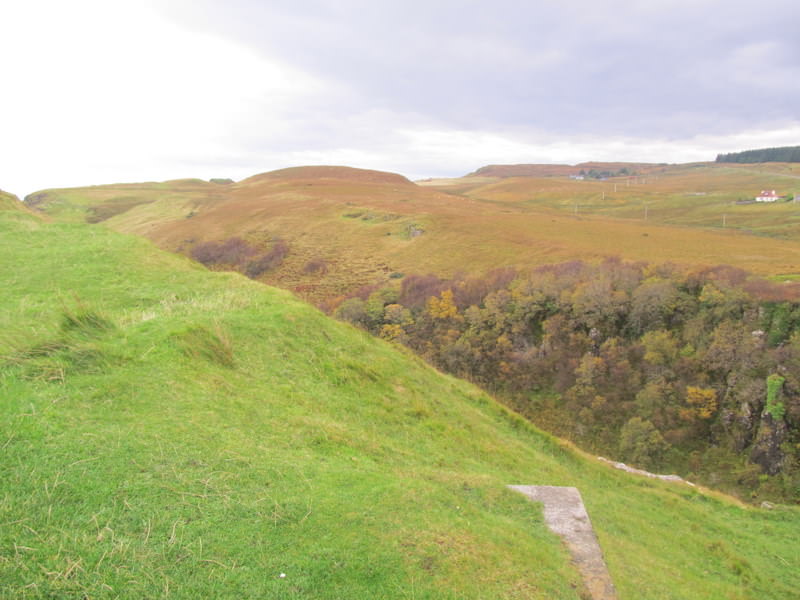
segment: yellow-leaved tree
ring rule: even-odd
[[[430,316],[435,319],[455,319],[460,320],[463,318],[459,313],[454,301],[454,296],[452,290],[448,289],[441,292],[440,297],[433,296],[429,298],[426,307]]]
[[[698,419],[705,420],[710,419],[716,411],[717,407],[717,402],[716,391],[711,388],[703,388],[692,386],[687,386],[686,403],[687,407],[680,410],[680,417],[688,421],[693,421]]]

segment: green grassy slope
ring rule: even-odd
[[[0,598],[31,598],[579,598],[580,582],[560,542],[544,528],[539,507],[503,487],[511,483],[579,486],[622,598],[792,598],[798,587],[800,515],[791,507],[767,511],[744,507],[685,487],[634,478],[584,457],[527,425],[470,385],[444,376],[398,349],[330,319],[287,294],[229,273],[209,273],[184,259],[158,251],[147,241],[80,224],[52,224],[0,214],[0,482]]]

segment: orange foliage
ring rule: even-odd
[[[426,306],[428,314],[435,319],[450,319],[463,320],[463,318],[459,313],[454,301],[454,296],[452,290],[449,289],[442,291],[439,298],[433,296],[429,298]]]
[[[682,408],[680,411],[681,418],[688,421],[692,421],[696,419],[711,419],[717,408],[717,402],[716,391],[711,388],[703,388],[692,386],[687,386],[687,393],[686,402],[689,408]]]

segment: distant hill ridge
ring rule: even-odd
[[[618,171],[624,168],[630,171],[638,170],[660,166],[652,163],[610,162],[591,161],[574,165],[554,164],[526,164],[504,165],[489,165],[482,167],[466,176],[508,177],[540,177],[576,175],[583,171],[595,170],[600,171]]]

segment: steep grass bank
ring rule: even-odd
[[[510,482],[579,486],[622,598],[792,598],[797,588],[799,516],[795,509],[754,510],[680,486],[640,480],[590,461],[508,413],[476,388],[440,374],[408,354],[330,319],[287,294],[231,274],[207,272],[187,260],[160,252],[144,241],[86,225],[50,224],[0,212],[0,482],[0,597],[26,598],[260,597],[270,598],[579,598],[581,585],[560,542],[545,529],[539,507],[503,487]]]

